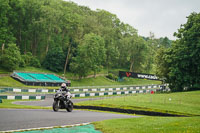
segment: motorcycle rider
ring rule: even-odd
[[[61,91],[63,91],[69,92],[69,89],[67,88],[65,83],[62,83],[61,85],[61,89],[60,87]]]
[[[65,99],[66,98],[71,98],[71,93],[68,91],[71,91],[67,88],[66,83],[62,83],[61,86],[60,91],[64,92]]]
[[[56,89],[56,94],[54,96],[53,109],[56,113],[58,110],[59,109],[64,109],[64,108],[69,112],[71,112],[73,109],[73,103],[70,99],[72,96],[70,92],[68,91],[71,91],[67,88],[66,83],[62,83],[60,88],[57,90]]]

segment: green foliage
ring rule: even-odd
[[[59,72],[59,71],[63,70],[64,62],[64,57],[65,59],[63,51],[59,46],[54,46],[56,47],[51,48],[48,52],[43,64],[43,65],[45,68],[55,72]]]
[[[118,77],[111,73],[109,73],[106,77],[113,80],[117,81],[118,79]]]
[[[35,57],[32,57],[32,59],[30,63],[30,66],[37,67],[37,68],[41,67],[40,61]]]
[[[167,49],[161,48],[157,51],[155,60],[156,66],[156,75],[161,79],[164,81],[165,81],[168,76],[169,71],[168,67],[169,69],[169,63],[171,63],[171,60],[167,58],[169,58],[170,57],[166,55],[168,55],[170,51],[165,50]]]
[[[129,25],[127,24],[122,24],[123,33],[122,31],[122,37],[120,40],[119,50],[120,56],[118,61],[118,65],[124,68],[129,68],[129,71],[140,72],[144,72],[144,68],[143,66],[146,61],[146,57],[148,57],[144,54],[148,52],[147,46],[145,41],[142,37],[138,36],[137,32],[138,31]]]
[[[144,38],[145,41],[146,39],[147,46],[147,50],[145,52],[145,56],[146,60],[143,65],[144,69],[145,74],[146,73],[150,73],[154,74],[157,73],[158,75],[158,70],[156,65],[158,65],[157,58],[158,55],[159,57],[161,53],[159,52],[161,51],[171,47],[172,43],[173,42],[166,37],[162,37],[158,39],[154,38],[154,34],[150,32],[150,37]]]
[[[181,26],[181,27],[178,31],[178,33],[174,33],[174,35],[179,38],[174,42],[174,43],[170,49],[160,51],[161,53],[161,57],[157,56],[158,68],[160,75],[166,78],[166,82],[168,82],[172,91],[182,91],[185,89],[199,89],[200,85],[200,59],[199,61],[200,55],[199,56],[200,50],[200,37],[199,39],[200,33],[200,13],[192,13],[188,18],[187,23]]]
[[[4,50],[2,55],[1,58],[1,62],[2,62],[1,66],[6,69],[10,71],[12,71],[18,68],[20,64],[22,61],[19,49],[16,45],[17,44],[8,44],[8,47]]]
[[[87,64],[88,62],[89,67],[94,73],[95,74],[100,71],[105,60],[105,54],[106,50],[105,47],[104,40],[103,38],[92,33],[90,34],[86,34],[84,38],[82,46],[85,51],[82,51],[87,53],[86,57],[88,61]]]
[[[166,37],[162,38],[160,38],[160,45],[166,48],[170,48],[171,47],[171,43],[173,43]],[[159,45],[159,47],[160,47],[160,46]]]
[[[12,32],[11,31],[12,27],[9,26],[9,20],[8,18],[9,14],[12,14],[12,9],[9,4],[10,1],[8,0],[0,0],[0,17],[1,15],[0,24],[0,46],[4,45],[2,44],[7,45],[9,43],[11,43],[15,41],[15,39]]]
[[[92,33],[90,34],[86,34],[82,43],[78,48],[78,54],[77,56],[73,58],[73,62],[71,65],[71,69],[74,73],[78,74],[80,78],[86,76],[87,74],[90,70],[94,72],[94,75],[101,70],[103,62],[104,62],[105,56],[105,51],[104,42],[103,38]]]
[[[137,30],[133,27],[120,21],[120,20],[116,15],[104,10],[98,10],[94,11],[87,7],[77,5],[76,3],[60,0],[0,0],[0,13],[1,17],[0,24],[0,46],[2,49],[4,45],[6,48],[9,43],[15,43],[19,48],[24,60],[21,61],[20,66],[30,66],[40,67],[40,63],[44,63],[45,68],[55,71],[68,70],[84,77],[88,73],[93,72],[95,74],[103,68],[107,68],[107,70],[114,68],[118,68],[129,69],[130,71],[141,72],[153,72],[154,60],[154,54],[156,50],[155,46],[159,44],[169,48],[170,39],[166,38],[156,39],[151,37],[144,39],[137,34]],[[62,49],[65,59],[62,64],[60,59],[49,58],[53,56],[52,49],[53,46],[57,46]],[[86,45],[87,43],[91,45],[92,48],[87,49],[88,54],[84,55],[90,57],[89,60],[80,57],[80,49],[84,49],[82,45]],[[51,62],[49,67],[47,62]],[[154,46],[150,46],[149,44],[154,44]],[[71,65],[74,68],[69,69]],[[32,53],[32,57],[28,54]],[[97,53],[93,51],[99,51]],[[81,71],[76,71],[76,69]]]
[[[200,37],[199,39],[200,33],[200,13],[192,13],[188,18],[187,23],[183,25],[182,26],[178,31],[179,32],[174,35],[179,38],[173,48],[174,55],[172,58],[173,63],[170,69],[170,75],[169,80],[171,84],[172,87],[173,85],[175,89],[184,89],[182,88],[195,89],[193,88],[199,89],[200,83],[200,59],[199,61],[200,55],[199,56],[200,50]]]
[[[41,65],[38,59],[31,54],[33,53],[28,52],[24,55],[22,55],[22,58],[24,61],[25,66],[40,67],[41,67]]]
[[[76,57],[72,58],[73,61],[70,65],[70,69],[74,74],[79,76],[79,79],[83,78],[81,77],[86,77],[88,75],[89,71],[89,65],[88,67],[86,58],[83,58],[86,56],[81,55],[83,56],[77,55]]]

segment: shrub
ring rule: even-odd
[[[8,44],[8,46],[4,51],[2,56],[1,57],[1,64],[2,62],[1,66],[6,69],[10,71],[14,71],[12,70],[17,69],[22,61],[21,55],[19,49],[16,45],[17,44]]]
[[[115,75],[111,73],[109,73],[106,77],[112,80],[113,80],[117,81],[118,79],[119,78]]]
[[[39,67],[37,68],[41,67],[40,61],[34,56],[33,57],[32,53],[28,52],[24,55],[22,55],[22,59],[23,59],[25,65],[23,66],[28,66]]]
[[[62,71],[64,66],[65,60],[65,56],[61,47],[59,46],[55,46],[53,47],[49,50],[43,63],[43,65],[46,69],[56,72]]]

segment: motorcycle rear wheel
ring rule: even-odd
[[[59,110],[58,101],[54,101],[53,103],[53,107],[52,105],[54,112],[57,112]]]
[[[72,112],[73,108],[73,103],[70,101],[69,100],[68,107],[65,109],[69,112]]]

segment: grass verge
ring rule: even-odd
[[[134,133],[132,132],[139,133],[185,133],[198,133],[200,130],[200,117],[140,117],[136,118],[120,119],[107,120],[98,122],[94,122],[95,127],[97,130],[101,130],[104,133]]]
[[[122,82],[114,81],[107,78],[103,76],[99,76],[101,77],[91,78],[87,78],[79,80],[71,80],[72,87],[75,86],[112,86],[127,85],[142,85],[157,84],[161,84],[161,81],[155,81],[151,80],[139,79],[127,78]]]
[[[103,98],[99,100],[91,101],[85,101],[75,104],[81,106],[93,106],[108,107],[124,109],[139,110],[148,111],[152,111],[157,112],[174,114],[181,115],[200,115],[200,99],[199,94],[200,96],[200,91],[194,91],[192,92],[170,93],[168,94],[136,94],[129,96],[123,96],[115,98],[111,98],[107,99],[108,98]]]
[[[161,82],[159,81],[148,80],[140,79],[135,79],[131,78],[125,81],[121,82],[113,81],[103,76],[99,76],[101,77],[91,78],[87,78],[80,80],[71,80],[71,87],[77,87],[77,85],[80,89],[80,87],[85,88],[89,88],[94,87],[92,88],[107,87],[105,86],[112,87],[117,87],[126,85],[144,85],[157,84],[161,84]],[[58,89],[58,87],[54,87],[38,86],[28,86],[21,83],[22,82],[17,81],[12,78],[8,76],[3,76],[5,77],[0,77],[0,86],[3,87],[14,87],[31,88],[55,89]]]
[[[26,100],[11,100],[3,99],[3,103],[0,103],[0,108],[4,108],[19,109],[51,109],[51,107],[47,107],[35,106],[23,105],[19,105],[13,104],[13,102],[20,101],[28,101]],[[35,100],[30,100],[33,101],[37,101]]]

